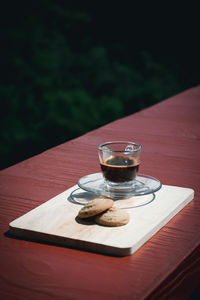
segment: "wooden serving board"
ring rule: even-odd
[[[159,191],[153,194],[115,201],[114,205],[125,209],[130,215],[130,221],[127,225],[119,227],[108,227],[97,225],[91,220],[80,220],[77,216],[79,210],[86,202],[94,198],[93,194],[82,191],[77,185],[60,194],[10,223],[10,233],[18,237],[34,240],[42,242],[55,243],[64,246],[121,256],[130,255],[138,249],[194,198],[194,192],[192,189],[163,185]]]

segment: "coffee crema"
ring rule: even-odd
[[[137,174],[139,167],[139,163],[136,159],[132,157],[128,157],[127,155],[119,154],[118,154],[114,156],[112,155],[108,157],[101,163],[100,163],[103,174],[105,179],[108,181],[116,183],[120,183],[129,182],[134,180]]]

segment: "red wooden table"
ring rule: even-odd
[[[199,197],[200,169],[200,87],[196,87],[173,97],[145,110],[116,121],[29,159],[4,170],[0,174],[0,207],[1,211],[0,226],[1,233],[0,250],[1,268],[0,299],[7,299],[151,299],[187,299],[200,282],[200,201]],[[77,183],[78,179],[87,174],[100,171],[98,162],[97,151],[98,144],[109,140],[132,140],[141,143],[143,147],[142,164],[140,168],[140,172],[160,179],[163,184],[187,187],[195,190],[195,198],[164,227],[133,255],[124,257],[115,257],[51,245],[11,238],[7,233],[11,221],[15,219]]]

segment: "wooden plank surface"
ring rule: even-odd
[[[99,199],[100,202],[102,197],[98,197],[81,189],[76,184],[75,186],[49,200],[26,214],[18,218],[10,223],[10,233],[17,237],[39,240],[42,242],[55,243],[59,245],[65,246],[118,256],[122,256],[131,255],[137,250],[166,224],[172,218],[192,200],[195,192],[191,189],[163,185],[159,191],[153,194],[122,199],[114,201],[114,206],[126,210],[130,217],[129,223],[124,226],[116,227],[111,227],[101,226],[95,223],[92,219],[84,220],[77,218],[82,200],[83,205],[92,199]]]
[[[171,299],[186,299],[200,281],[200,262],[199,258],[200,224],[199,186],[200,178],[200,128],[199,124],[200,102],[200,87],[196,87],[173,97],[143,111],[114,122],[78,138],[58,146],[30,159],[4,170],[0,174],[0,205],[1,213],[0,224],[1,236],[0,245],[1,271],[0,298],[5,299],[134,299],[151,298],[155,296],[159,299],[167,297]],[[113,257],[82,251],[9,238],[7,234],[8,224],[13,220],[76,184],[79,178],[87,174],[94,173],[100,171],[97,154],[97,147],[102,141],[125,139],[140,142],[143,146],[142,161],[140,172],[158,178],[163,184],[191,188],[195,191],[194,200],[189,204],[138,251],[134,255],[125,257]]]

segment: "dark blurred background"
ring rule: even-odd
[[[190,2],[174,4],[170,6],[169,2],[161,1],[160,5],[153,6],[153,2],[140,1],[137,5],[132,1],[63,1],[59,0],[9,1],[0,4],[1,64],[0,93],[1,104],[0,121],[1,125],[0,156],[0,169],[5,168],[17,162],[84,133],[116,119],[138,111],[184,90],[199,84],[200,74],[199,51],[199,20],[198,9]]]

